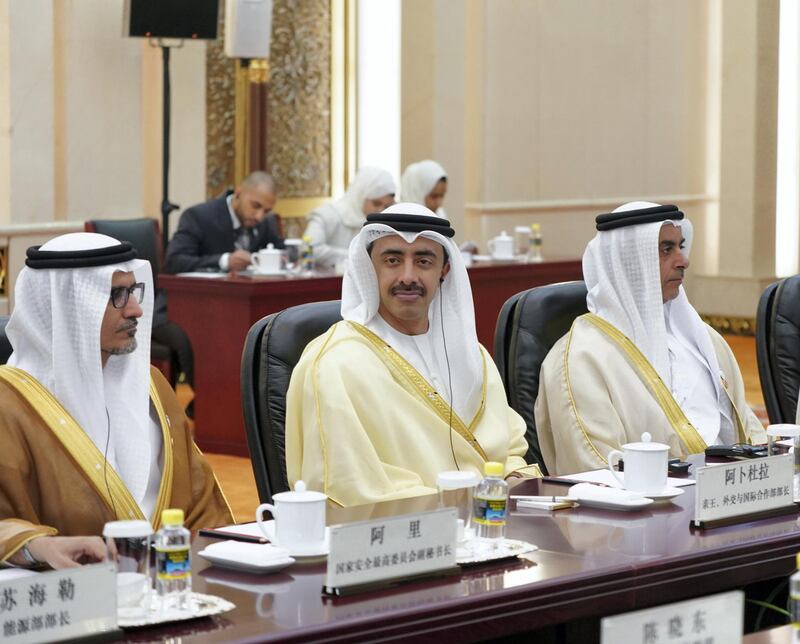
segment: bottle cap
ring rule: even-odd
[[[447,471],[438,473],[437,478],[437,487],[441,489],[460,489],[473,487],[479,483],[479,478],[476,472],[460,471]]]
[[[152,527],[148,521],[142,520],[124,520],[120,521],[107,522],[104,526],[103,533],[103,537],[120,538],[127,538],[146,537],[152,534]]]
[[[532,223],[531,226],[532,231],[537,232],[540,230],[540,224],[538,223]]]
[[[161,519],[162,525],[174,525],[183,524],[184,520],[184,511],[181,509],[164,509],[162,513]]]
[[[798,553],[796,557],[796,561],[798,569],[800,569],[800,553]]]
[[[502,463],[489,461],[484,464],[484,474],[487,476],[498,477],[502,477],[504,471],[504,467]]]

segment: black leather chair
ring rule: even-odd
[[[760,297],[756,319],[756,353],[761,386],[770,423],[795,423],[800,385],[800,274],[771,284]]]
[[[166,319],[166,293],[158,291],[157,282],[163,262],[163,251],[161,245],[160,226],[158,220],[150,218],[139,218],[126,220],[88,220],[84,226],[86,232],[94,232],[107,235],[116,239],[130,242],[137,251],[139,258],[150,261],[156,290],[155,296],[153,324],[154,335],[158,333],[156,329],[169,325],[169,333],[159,334],[159,337],[168,337],[170,341],[160,341],[151,336],[151,363],[161,370],[174,388],[176,386],[183,362],[190,384],[192,384],[193,355],[189,339],[181,327]],[[179,354],[183,354],[183,361],[179,360]]]
[[[259,496],[261,502],[272,502],[272,495],[289,489],[285,463],[285,431],[286,395],[292,372],[307,344],[341,319],[339,300],[303,304],[266,316],[254,324],[248,333],[243,351],[241,367],[241,395],[247,440]]]
[[[6,334],[6,326],[10,316],[0,316],[0,364],[6,364],[13,350]]]
[[[541,454],[534,415],[534,406],[538,393],[541,364],[552,347],[569,329],[575,318],[587,312],[586,301],[587,290],[584,281],[575,281],[536,287],[515,295],[506,302],[501,310],[495,333],[495,359],[506,389],[509,405],[523,417],[527,425],[526,436],[529,448],[525,458],[528,463],[537,463],[544,473],[546,468]]]

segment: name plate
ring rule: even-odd
[[[330,528],[330,546],[324,592],[337,595],[368,588],[385,581],[446,571],[456,570],[457,517],[455,508],[445,508],[435,511],[332,526]]]
[[[793,494],[794,454],[785,454],[769,457],[709,466],[700,469],[695,473],[696,487],[694,525],[700,527],[709,522],[765,512],[777,509],[794,507]]]
[[[31,575],[0,583],[0,631],[3,642],[24,642],[28,644],[84,637],[117,630],[116,583],[116,570],[113,564],[102,563],[64,570]]]
[[[663,642],[673,642],[677,644],[733,644],[742,643],[744,596],[743,591],[732,591],[702,598],[685,601],[604,618],[601,621],[601,644],[616,644],[623,642],[634,644],[653,644]]]

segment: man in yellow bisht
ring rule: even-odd
[[[449,223],[419,204],[402,203],[370,216],[349,247],[349,261],[342,288],[342,321],[308,345],[293,373],[287,397],[286,446],[287,475],[291,484],[302,478],[310,489],[323,491],[335,502],[347,506],[432,493],[436,491],[436,476],[440,471],[459,469],[482,474],[485,461],[503,462],[506,474],[539,475],[537,466],[527,467],[523,457],[527,449],[524,420],[508,406],[500,377],[490,357],[477,341],[469,280]]]
[[[549,472],[561,474],[606,466],[607,452],[650,432],[653,441],[668,444],[673,458],[703,452],[707,445],[766,441],[765,431],[745,401],[743,379],[731,350],[720,335],[703,323],[687,298],[682,285],[692,239],[692,226],[675,205],[662,206],[647,202],[633,202],[596,218],[598,233],[588,245],[583,257],[583,271],[588,290],[587,305],[590,313],[576,319],[568,333],[555,344],[542,365],[535,415],[542,453]]]
[[[93,233],[74,233],[54,238],[45,244],[28,250],[26,264],[15,283],[15,306],[6,331],[15,352],[0,370],[0,562],[23,566],[41,563],[58,569],[104,558],[105,549],[99,536],[106,521],[147,518],[157,529],[163,508],[183,508],[187,527],[216,526],[233,522],[230,511],[210,467],[192,441],[186,418],[169,384],[158,371],[149,367],[153,282],[149,262],[138,260],[131,244]]]

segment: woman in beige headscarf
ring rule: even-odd
[[[410,164],[405,170],[401,179],[401,201],[422,204],[442,218],[446,218],[446,214],[441,205],[447,191],[447,179],[446,172],[440,164],[432,160],[425,160]]]
[[[394,203],[395,185],[391,175],[386,171],[376,167],[366,166],[361,168],[343,196],[334,202],[328,203],[316,209],[309,214],[307,227],[304,235],[310,238],[316,265],[322,267],[332,267],[341,262],[346,261],[350,242],[358,233],[363,225],[367,214],[380,212]]]

